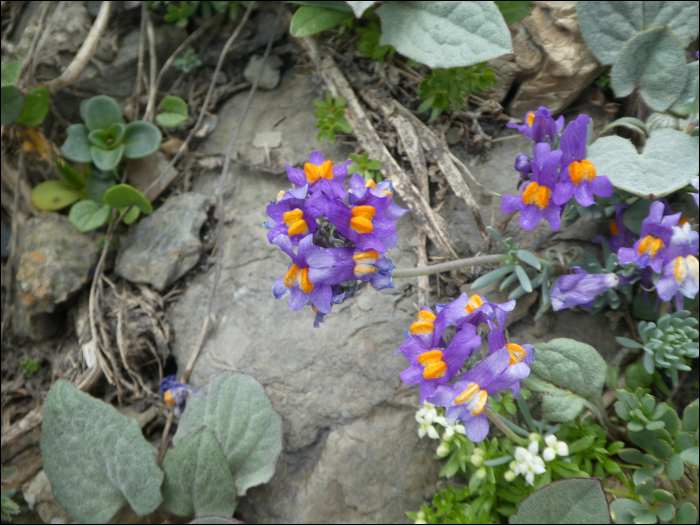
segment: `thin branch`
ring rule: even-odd
[[[152,122],[154,118],[155,106],[155,102],[157,93],[156,80],[157,60],[153,22],[146,12],[146,30],[149,49],[150,68],[149,75],[149,87],[147,107],[146,108],[144,118],[145,121]]]
[[[411,278],[426,275],[430,275],[455,270],[460,268],[491,264],[496,264],[508,260],[511,256],[504,254],[497,254],[495,255],[486,255],[456,260],[438,264],[421,267],[411,268],[398,268],[392,271],[392,277],[396,279],[405,278]]]
[[[64,87],[75,83],[93,55],[97,47],[99,41],[107,26],[112,2],[110,1],[104,1],[101,6],[98,15],[83,44],[80,49],[62,75],[48,83],[49,90],[54,93]]]
[[[280,9],[273,27],[271,31],[269,40],[258,72],[228,145],[219,179],[217,202],[218,219],[216,236],[218,240],[215,264],[214,281],[201,331],[192,354],[184,372],[182,381],[186,383],[192,371],[202,347],[207,330],[221,274],[225,238],[223,234],[224,218],[223,200],[224,184],[230,165],[235,143],[256,91],[274,40],[274,35],[284,10]],[[213,76],[216,78],[218,71],[218,67]],[[225,56],[226,47],[221,56]],[[221,61],[220,57],[219,66]]]
[[[136,81],[132,97],[132,112],[131,116],[132,120],[138,120],[141,90],[142,90],[142,84],[141,79],[142,75],[145,51],[145,47],[144,43],[146,38],[146,21],[147,15],[146,2],[142,2],[141,9],[141,18],[139,44],[137,68]]]

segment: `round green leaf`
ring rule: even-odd
[[[682,132],[671,129],[661,129],[652,134],[648,140],[642,155],[638,155],[636,149],[629,140],[616,136],[602,137],[589,147],[587,157],[595,166],[599,174],[608,176],[615,187],[646,198],[659,198],[687,186],[693,178],[698,176],[699,156],[698,140]]]
[[[0,94],[1,99],[0,112],[0,124],[9,124],[19,117],[22,112],[24,104],[24,98],[20,91],[13,86],[1,87]]]
[[[533,1],[496,1],[494,2],[503,16],[506,23],[509,27],[513,23],[517,22],[525,17],[533,11],[535,6]]]
[[[574,478],[556,481],[533,493],[519,504],[517,514],[510,517],[509,523],[514,524],[550,523],[565,524],[611,524],[611,518],[603,488],[599,479],[584,479]]]
[[[84,163],[88,163],[92,161],[90,142],[88,140],[88,130],[83,124],[75,124],[68,127],[66,131],[68,136],[61,148],[62,154],[68,159],[74,162]]]
[[[696,61],[686,65],[688,74],[685,86],[682,92],[676,101],[670,109],[671,112],[682,117],[690,115],[693,109],[693,105],[698,93],[699,79],[699,66],[700,62]]]
[[[635,448],[631,448],[627,449],[623,449],[618,452],[618,454],[624,461],[628,463],[632,463],[638,465],[643,465],[643,455],[641,451]]]
[[[0,76],[1,82],[0,87],[4,88],[8,86],[13,86],[19,78],[22,68],[22,63],[17,60],[13,60],[15,61],[10,61],[2,65],[0,71]]]
[[[617,499],[610,504],[610,512],[616,524],[634,524],[636,522],[632,513],[636,514],[644,510],[644,506],[640,503],[636,501],[627,499]]]
[[[136,206],[132,206],[124,217],[123,222],[124,224],[129,225],[136,221],[139,216],[140,212],[139,208]],[[123,213],[124,208],[120,209],[120,213]]]
[[[213,431],[222,448],[235,481],[238,495],[243,495],[248,488],[267,482],[274,473],[276,461],[282,449],[282,432],[281,419],[274,411],[261,385],[251,377],[244,374],[224,372],[212,379],[208,388],[193,394],[188,401],[172,443],[176,445],[189,434],[204,426]]]
[[[79,200],[80,196],[80,190],[65,182],[52,180],[43,182],[38,185],[32,190],[31,197],[32,202],[37,209],[52,211],[61,209]]]
[[[630,431],[628,435],[633,443],[645,450],[650,454],[659,459],[666,459],[670,457],[673,450],[670,444],[673,440],[669,433],[664,429],[649,430],[644,429],[639,431]]]
[[[24,107],[21,114],[17,120],[17,123],[33,126],[38,126],[42,124],[49,110],[49,92],[46,87],[42,86],[33,89],[28,92],[25,97]]]
[[[65,380],[59,380],[52,385],[44,402],[44,413],[41,431],[41,450],[45,471],[50,481],[54,497],[74,521],[82,523],[107,523],[118,510],[128,503],[135,512],[142,516],[154,511],[163,500],[159,491],[164,475],[156,464],[152,446],[143,438],[136,420],[120,415],[114,408],[78,390]]]
[[[104,203],[116,208],[123,208],[131,205],[135,205],[146,215],[150,214],[153,210],[151,204],[139,190],[127,184],[119,184],[107,190],[102,199]]]
[[[88,131],[100,129],[108,129],[112,124],[123,122],[121,111],[117,102],[113,98],[103,95],[90,98],[81,109],[83,118]]]
[[[97,203],[102,204],[102,200],[105,192],[116,185],[113,177],[106,178],[102,179],[92,175],[85,180],[85,191],[87,198]]]
[[[686,407],[683,414],[682,423],[682,427],[684,431],[689,432],[697,432],[699,427],[699,402],[696,398],[696,400]]]
[[[184,100],[179,97],[173,96],[167,96],[161,101],[161,105],[165,111],[156,116],[156,120],[158,124],[164,127],[175,127],[186,120],[188,117],[188,107]]]
[[[57,158],[55,161],[55,167],[57,172],[65,183],[77,189],[82,189],[85,184],[83,177],[78,171],[71,166],[63,159]]]
[[[684,462],[689,464],[696,468],[700,467],[699,466],[699,449],[698,446],[686,449],[681,452],[680,455]]]
[[[696,524],[698,515],[697,510],[694,505],[690,502],[685,502],[678,510],[676,514],[676,524]]]
[[[187,117],[174,113],[164,112],[159,114],[155,116],[156,121],[160,126],[165,127],[176,127],[183,122],[187,120]]]
[[[109,219],[112,208],[108,205],[101,205],[92,200],[83,200],[73,205],[70,211],[68,219],[79,231],[84,232],[93,230],[105,224]]]
[[[676,101],[685,88],[688,72],[686,65],[685,52],[675,36],[668,27],[656,27],[639,33],[625,44],[617,57],[610,73],[611,85],[617,97],[623,97],[632,93],[637,85],[640,89],[640,94],[651,109],[657,111],[665,111]]]
[[[321,32],[339,25],[352,17],[352,13],[341,11],[327,9],[323,7],[309,6],[302,6],[297,9],[292,18],[290,25],[290,31],[294,37],[300,38]]]
[[[404,56],[425,64],[432,68],[441,67],[447,68],[473,65],[513,52],[510,33],[503,17],[494,3],[487,1],[454,2],[446,1],[406,1],[404,2],[386,2],[375,11],[382,21],[381,46],[392,45]]]
[[[135,121],[127,125],[123,144],[125,145],[124,155],[130,159],[145,157],[155,152],[159,147],[162,137],[161,131],[154,125],[148,122],[142,121]]]
[[[164,499],[163,508],[176,515],[185,517],[211,515],[232,517],[236,504],[236,488],[223,451],[215,436],[210,430],[203,428],[193,434],[186,436],[172,449],[167,452],[161,465],[165,475],[162,491]]]
[[[678,454],[673,454],[669,459],[666,468],[666,473],[670,479],[675,481],[679,480],[682,475],[684,471],[684,467],[682,457]]]
[[[90,149],[93,163],[100,169],[104,171],[114,170],[121,160],[125,150],[124,144],[122,144],[112,150],[103,149],[97,146],[92,146]]]

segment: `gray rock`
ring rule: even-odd
[[[53,328],[50,317],[42,314],[53,312],[55,307],[71,298],[90,280],[98,259],[98,249],[96,244],[85,235],[79,232],[64,216],[52,213],[30,219],[19,229],[17,249],[13,263],[16,281],[14,304],[13,327],[16,334],[41,339],[49,335]]]
[[[172,197],[149,217],[145,217],[122,238],[115,266],[115,273],[129,281],[150,284],[160,291],[190,270],[198,262],[202,246],[199,237],[199,231],[206,218],[207,198],[200,194],[189,193]]]
[[[280,87],[273,91],[257,91],[235,146],[236,156],[246,162],[284,171],[284,164],[300,167],[307,161],[312,150],[318,150],[327,158],[331,158],[338,162],[345,161],[353,150],[337,141],[332,146],[328,141],[320,142],[316,141],[316,119],[313,115],[314,106],[313,99],[325,97],[325,92],[311,76],[302,74],[300,69],[294,68],[283,75]],[[226,150],[231,134],[237,123],[249,92],[241,92],[224,103],[219,113],[219,123],[216,129],[202,146],[206,154],[223,154]],[[266,153],[263,149],[251,147],[257,132],[277,131],[281,133],[282,146],[269,152],[271,165],[267,165]]]
[[[270,61],[271,56],[264,64],[263,72],[258,85],[262,89],[271,90],[276,88],[280,80],[280,74],[279,67],[274,67],[274,61]],[[255,80],[261,68],[263,57],[256,54],[250,57],[243,74],[245,79],[252,84]]]

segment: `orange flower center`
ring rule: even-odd
[[[175,405],[176,403],[175,399],[173,398],[171,392],[170,394],[170,390],[167,390],[164,394],[164,399],[167,404],[171,405]]]
[[[482,306],[483,302],[482,298],[478,295],[472,295],[469,300],[465,308],[467,314],[471,314],[475,310]]]
[[[572,181],[576,186],[585,180],[589,182],[595,178],[596,172],[594,165],[589,160],[585,159],[581,161],[574,161],[569,166],[569,172]]]
[[[519,345],[510,343],[505,345],[508,350],[510,354],[510,360],[509,365],[515,364],[520,362],[524,360],[526,356],[526,351]]]
[[[380,256],[378,252],[374,250],[368,250],[370,251],[360,252],[353,255],[353,259],[355,262],[354,272],[355,276],[359,278],[362,275],[371,274],[376,272],[379,270],[374,265]]]
[[[488,395],[487,391],[480,389],[479,385],[475,383],[471,383],[468,388],[459,394],[454,400],[454,404],[461,404],[468,403],[470,408],[470,413],[473,415],[478,415],[482,413],[486,405],[488,399]]]
[[[681,218],[678,223],[679,226],[682,226],[690,221],[690,219],[688,218]]]
[[[443,353],[439,350],[435,349],[418,355],[417,362],[424,367],[423,375],[425,379],[435,379],[441,377],[446,371],[447,367],[446,363],[442,361]]]
[[[529,112],[526,117],[526,121],[528,126],[532,126],[534,121],[535,115],[535,113],[533,112]]]
[[[319,178],[332,179],[333,177],[333,169],[332,162],[328,160],[324,162],[320,166],[309,163],[306,163],[304,167],[306,178],[312,184],[319,180]]]
[[[424,335],[433,332],[434,328],[434,324],[432,322],[424,321],[418,321],[411,324],[410,329],[410,333],[413,335]]]
[[[663,248],[664,244],[662,240],[652,235],[648,235],[643,238],[638,247],[638,254],[641,255],[645,253],[649,254],[651,258],[655,257],[660,249]]]
[[[285,275],[283,282],[287,288],[291,288],[296,285],[299,286],[304,293],[310,293],[313,289],[314,286],[309,279],[308,275],[309,271],[309,267],[300,269],[297,264],[293,264]]]
[[[308,226],[306,222],[303,218],[303,213],[301,209],[296,209],[285,213],[283,216],[283,221],[288,227],[288,235],[291,236],[304,233],[308,230]]]
[[[376,214],[374,207],[366,205],[367,206],[356,206],[351,211],[352,217],[350,221],[350,227],[359,234],[370,233],[374,230],[372,220]]]
[[[547,208],[551,194],[551,189],[546,186],[542,186],[533,181],[529,183],[522,195],[521,198],[524,204],[529,205],[535,205],[541,209]]]
[[[612,234],[614,235],[618,235],[619,233],[619,228],[615,221],[612,223],[611,223],[609,227]]]

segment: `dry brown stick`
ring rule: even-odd
[[[471,212],[475,221],[476,225],[485,241],[489,240],[489,234],[485,227],[480,211],[480,207],[473,197],[463,177],[451,159],[449,150],[435,134],[422,122],[418,119],[408,110],[399,103],[394,101],[396,108],[412,122],[424,148],[434,154],[437,159],[437,163],[457,197],[465,201]]]
[[[155,35],[152,19],[147,14],[146,19],[146,30],[149,49],[150,70],[149,73],[149,86],[147,106],[145,111],[144,120],[150,122],[154,120],[155,102],[157,93],[156,82],[157,59],[155,43]]]
[[[213,284],[207,307],[206,313],[200,333],[183,375],[182,382],[186,383],[192,371],[202,347],[207,330],[216,293],[222,270],[223,251],[225,238],[223,234],[224,218],[223,200],[224,182],[230,166],[231,159],[236,141],[263,73],[264,67],[271,50],[274,39],[274,34],[284,11],[280,8],[270,35],[259,69],[248,96],[245,102],[239,119],[228,144],[221,173],[218,180],[217,203],[218,218],[216,234],[218,240]],[[221,56],[225,56],[226,46]],[[214,79],[218,73],[218,68],[214,75]],[[249,7],[254,4],[252,1]],[[219,65],[222,63],[220,58]]]
[[[165,453],[167,449],[167,441],[170,429],[173,421],[174,415],[174,411],[172,407],[169,407],[168,414],[164,430],[163,431],[160,448],[158,452],[157,461],[158,466],[162,463]]]
[[[53,93],[66,86],[71,85],[76,82],[95,51],[99,41],[107,26],[112,2],[110,1],[104,1],[101,6],[96,19],[80,49],[64,72],[57,78],[48,83],[48,88]]]
[[[226,43],[217,62],[217,66],[212,77],[209,88],[196,123],[186,138],[169,164],[159,174],[155,181],[143,192],[147,199],[152,202],[160,193],[172,180],[164,180],[165,177],[171,178],[177,177],[177,172],[173,175],[168,175],[171,169],[179,159],[200,126],[206,112],[215,84],[216,79],[221,69],[224,59],[229,48],[237,38],[248,19],[256,2],[251,2],[245,12],[241,21],[234,32]]]
[[[15,423],[8,429],[1,434],[0,439],[0,448],[4,448],[12,443],[25,434],[41,424],[43,417],[43,406],[37,406],[20,420]]]
[[[364,150],[383,163],[382,175],[392,181],[395,190],[403,198],[442,256],[456,259],[456,247],[447,232],[443,219],[432,210],[410,178],[400,167],[385,146],[372,125],[348,81],[327,52],[319,46],[312,37],[305,37],[299,40],[305,46],[333,97],[342,96],[347,100],[347,115],[358,141]]]
[[[142,2],[141,9],[141,19],[139,39],[137,70],[136,81],[132,95],[132,107],[131,120],[138,120],[139,108],[140,103],[139,101],[142,88],[142,84],[141,80],[143,68],[145,49],[144,43],[146,38],[146,21],[147,15],[146,2]]]
[[[41,46],[37,47],[44,25],[45,20],[51,3],[46,1],[41,13],[36,31],[34,35],[28,51],[23,63],[27,69],[27,77],[20,83],[24,87],[29,86],[34,75],[36,64],[36,57]],[[61,5],[59,2],[59,6],[55,9],[60,9]],[[43,45],[44,38],[42,36],[41,40]]]
[[[14,193],[19,192],[22,199],[21,204],[22,210],[34,216],[40,214],[31,201],[31,188],[25,178],[19,176],[18,172],[16,170],[9,162],[8,157],[2,157],[2,168],[0,171],[0,176],[2,181],[9,190]],[[19,184],[16,184],[15,180],[19,180]]]

